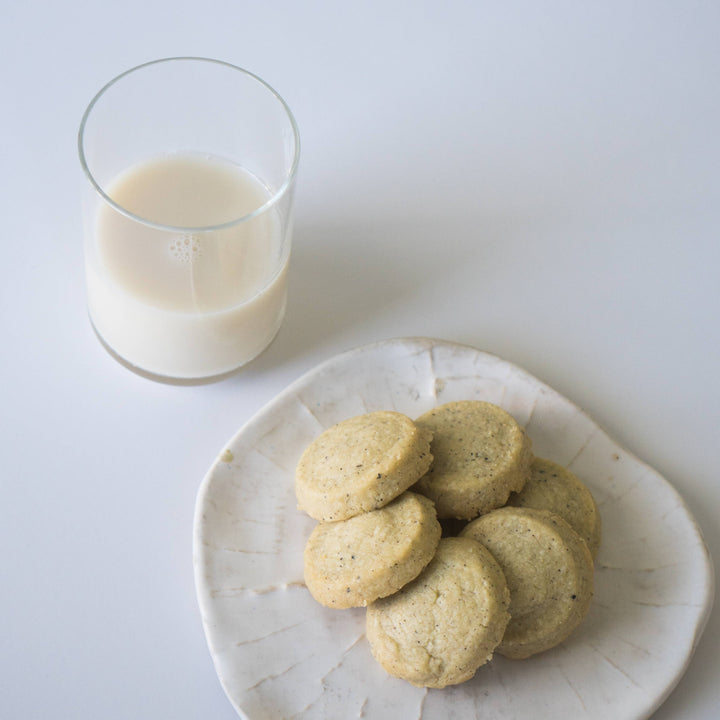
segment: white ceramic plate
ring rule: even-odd
[[[462,719],[478,717],[515,718],[639,719],[651,715],[683,674],[709,615],[714,589],[711,567],[701,534],[677,492],[652,469],[615,444],[585,413],[543,383],[503,360],[471,348],[435,340],[410,338],[381,342],[337,356],[300,378],[253,418],[224,447],[202,483],[197,500],[194,542],[196,587],[209,648],[223,688],[239,714],[252,720],[287,718]],[[465,684],[443,690],[422,690],[387,675],[371,656],[364,634],[364,609],[331,610],[316,604],[303,584],[302,552],[314,522],[296,509],[293,483],[295,466],[302,449],[325,428],[350,416],[379,409],[395,409],[414,418],[437,404],[460,399],[482,399],[501,405],[528,429],[536,453],[569,467],[592,489],[603,519],[603,539],[596,566],[595,595],[589,616],[563,645],[523,662],[496,657]]]

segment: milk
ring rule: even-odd
[[[88,303],[92,324],[108,346],[128,363],[153,374],[173,378],[200,378],[224,374],[251,360],[267,346],[279,329],[285,311],[289,242],[282,242],[285,232],[279,214],[271,207],[255,212],[272,199],[268,190],[253,174],[229,162],[201,155],[181,154],[160,157],[129,168],[107,186],[107,193],[115,203],[136,217],[129,217],[107,203],[101,203],[91,235],[87,264]]]

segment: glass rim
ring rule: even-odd
[[[149,61],[130,68],[111,79],[97,92],[88,105],[82,117],[78,132],[77,142],[79,158],[82,170],[94,189],[107,204],[130,219],[151,228],[165,231],[189,233],[201,233],[217,231],[233,227],[248,221],[263,214],[278,202],[292,187],[298,169],[300,153],[300,139],[298,126],[291,110],[280,94],[270,85],[256,74],[228,62],[207,57],[193,56],[174,56]],[[294,151],[291,165],[283,183],[268,199],[265,203],[248,214],[220,224],[205,226],[177,226],[154,222],[130,211],[111,198],[92,173],[87,161],[84,145],[85,127],[94,107],[107,91],[128,75],[151,66],[175,61],[186,61],[215,64],[237,71],[259,83],[279,101],[287,116],[292,130],[294,142]]]

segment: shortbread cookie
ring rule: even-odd
[[[469,538],[444,538],[440,542],[433,560],[417,578],[397,593],[374,603],[367,610],[367,635],[373,655],[389,674],[407,680],[416,686],[439,688],[459,683],[472,678],[478,667],[490,659],[504,632],[508,621],[509,594],[503,574],[497,562],[483,546]]]
[[[416,577],[432,559],[440,539],[441,531],[433,503],[423,496],[407,491],[385,507],[340,521],[318,524],[311,534],[304,551],[304,571],[306,585],[315,599],[323,605],[336,608],[359,607],[394,593]]]
[[[530,440],[520,425],[503,409],[490,403],[477,401],[462,401],[445,404],[426,413],[416,420],[417,425],[434,434],[431,448],[434,459],[427,474],[413,488],[435,501],[439,518],[455,518],[469,520],[504,505],[511,491],[520,491],[528,478],[532,456]]]
[[[522,491],[511,495],[507,505],[518,507],[525,507],[550,511],[562,517],[586,542],[594,559],[597,555],[601,534],[601,520],[598,508],[590,491],[572,472],[552,461],[536,457],[531,466],[530,476]]]
[[[431,432],[418,428],[410,418],[398,412],[380,411],[358,416],[338,423],[321,434],[306,448],[297,466],[295,485],[298,506],[318,521],[337,521],[384,506],[410,487],[428,468],[432,460],[430,452]]]
[[[511,595],[510,610],[511,618],[497,652],[509,658],[523,659],[553,647],[567,638],[578,626],[588,611],[593,591],[593,561],[586,544],[574,530],[560,517],[547,511],[524,508],[505,507],[477,518],[462,531],[461,536],[475,539],[489,549],[504,572]]]

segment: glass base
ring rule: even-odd
[[[178,378],[156,374],[145,370],[131,363],[120,355],[111,347],[107,343],[96,328],[90,317],[90,325],[101,345],[110,356],[121,365],[135,374],[152,381],[168,385],[183,386],[197,386],[216,383],[239,374],[245,367],[263,354],[275,342],[279,329],[262,351],[252,358],[233,369],[216,375],[197,378]]]

